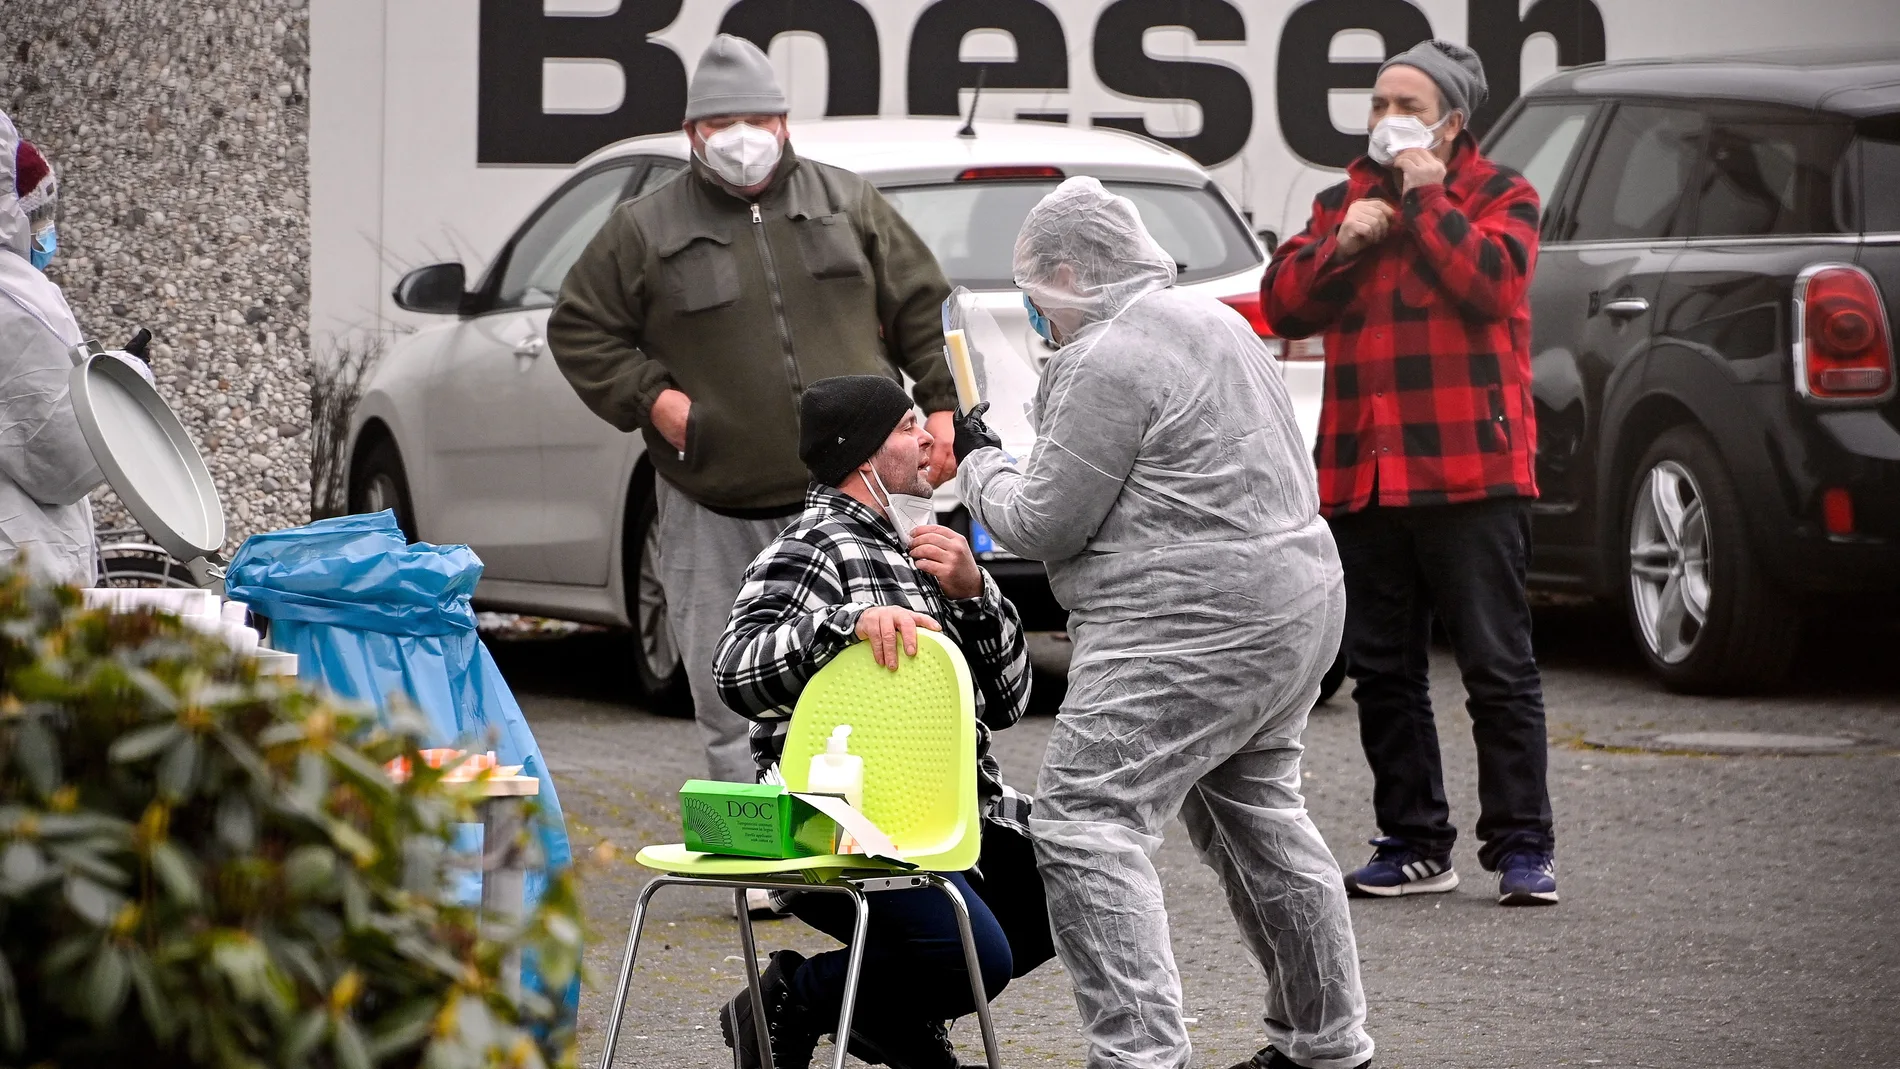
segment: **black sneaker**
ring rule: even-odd
[[[1506,854],[1499,865],[1499,903],[1506,906],[1530,906],[1553,905],[1559,901],[1554,871],[1554,858],[1552,852],[1540,850],[1520,850]]]
[[[1303,1069],[1272,1047],[1263,1048],[1247,1060],[1232,1067],[1232,1069]],[[1372,1063],[1370,1059],[1353,1069],[1368,1069]]]
[[[1345,874],[1344,881],[1348,893],[1355,897],[1394,897],[1413,894],[1449,892],[1458,886],[1460,879],[1452,867],[1449,855],[1435,856],[1422,853],[1400,838],[1380,837],[1368,841],[1375,847],[1375,854],[1365,866]]]
[[[773,954],[760,980],[775,1069],[809,1069],[817,1042],[824,1029],[790,989],[789,977],[805,960],[802,954],[787,949]],[[739,1069],[758,1069],[762,1064],[749,989],[742,989],[720,1012],[719,1021],[726,1046],[736,1050]]]
[[[848,1050],[851,1055],[870,1065],[884,1065],[894,1069],[960,1069],[946,1023],[938,1021],[908,1023],[856,1024],[852,1028]]]

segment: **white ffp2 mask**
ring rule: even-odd
[[[892,494],[885,487],[874,468],[870,480],[863,481],[875,500],[882,493],[886,518],[891,523],[900,547],[906,551],[910,548],[913,531],[918,527],[935,523],[937,513],[931,498],[908,494]],[[875,480],[875,490],[871,480]]]
[[[730,185],[736,188],[748,188],[764,182],[772,173],[781,158],[782,150],[778,136],[773,132],[740,121],[705,138],[703,158],[709,167]]]
[[[1416,117],[1407,115],[1393,116],[1381,120],[1369,134],[1368,155],[1379,165],[1389,165],[1399,152],[1412,148],[1427,149],[1435,147],[1440,142],[1435,132],[1451,117],[1448,113],[1437,122],[1428,127]]]

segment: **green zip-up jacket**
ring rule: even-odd
[[[597,415],[624,431],[642,430],[655,471],[695,501],[729,515],[765,515],[795,511],[803,500],[810,476],[797,454],[799,399],[807,383],[845,374],[911,375],[918,404],[928,413],[954,408],[955,388],[942,356],[941,304],[950,287],[928,247],[873,185],[847,170],[795,157],[788,145],[770,186],[751,202],[729,192],[700,161],[646,196],[620,205],[570,270],[547,326],[550,351],[579,396]],[[684,459],[651,425],[651,405],[666,388],[680,389],[692,399]]]

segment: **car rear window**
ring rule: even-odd
[[[1753,236],[1787,234],[1835,234],[1853,227],[1838,215],[1834,183],[1836,167],[1850,136],[1844,123],[1810,120],[1799,122],[1753,122],[1715,121],[1709,129],[1696,183],[1694,216],[1688,231],[1693,236]]]
[[[979,289],[1014,289],[1011,264],[1015,240],[1028,211],[1059,184],[1056,179],[974,181],[884,189],[884,194],[926,242],[952,283]],[[1153,236],[1178,263],[1180,281],[1192,282],[1234,273],[1261,263],[1256,244],[1225,200],[1214,189],[1107,181],[1106,188],[1133,201]]]
[[[1900,114],[1864,118],[1856,123],[1854,138],[1844,158],[1842,189],[1843,209],[1849,218],[1859,215],[1862,230],[1872,233],[1900,233],[1900,158]]]

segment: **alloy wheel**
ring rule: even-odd
[[[363,512],[371,514],[391,509],[399,509],[400,498],[393,477],[385,472],[376,472],[367,482],[362,492]]]
[[[1629,527],[1630,581],[1634,614],[1650,652],[1666,664],[1679,664],[1690,656],[1706,622],[1711,599],[1710,538],[1704,496],[1691,471],[1676,460],[1663,459],[1648,472],[1634,506]]]
[[[636,586],[636,608],[641,653],[650,679],[667,680],[679,668],[680,658],[670,628],[664,591],[659,580],[657,560],[659,550],[658,523],[649,525],[642,548]]]

